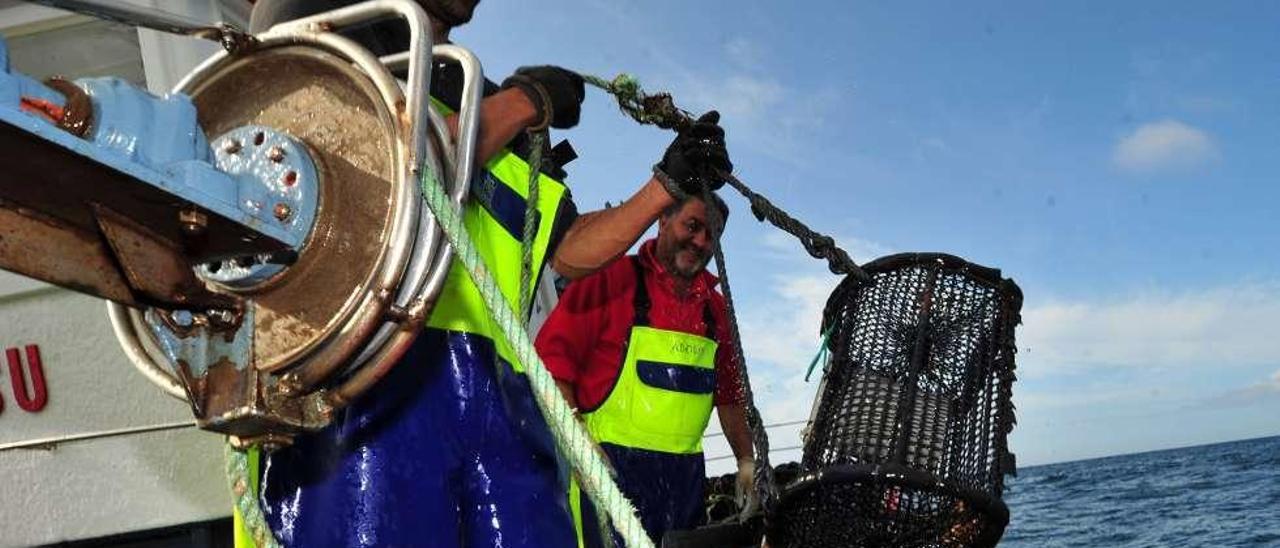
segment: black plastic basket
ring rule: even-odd
[[[873,280],[865,284],[848,277],[830,297],[824,314],[823,331],[831,330],[827,345],[830,352],[812,423],[806,436],[800,478],[787,485],[769,523],[768,539],[772,547],[931,547],[992,546],[998,542],[1010,517],[1002,499],[1003,476],[1015,468],[1005,440],[1015,423],[1011,395],[1015,364],[1014,327],[1020,322],[1021,290],[998,271],[943,254],[901,254],[882,258],[863,266]]]

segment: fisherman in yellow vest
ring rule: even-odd
[[[258,468],[259,500],[272,533],[286,546],[376,546],[563,547],[576,541],[549,431],[534,402],[527,381],[461,265],[457,261],[421,336],[391,373],[320,432],[298,438],[293,446],[262,456]],[[513,310],[519,301],[522,228],[529,188],[528,142],[523,131],[548,127],[567,129],[577,124],[584,88],[581,77],[563,68],[546,66],[521,68],[500,87],[486,81],[477,158],[485,165],[475,179],[463,214],[466,228]],[[629,200],[612,209],[577,215],[560,166],[573,155],[560,145],[545,152],[537,205],[538,219],[531,272],[541,273],[545,263],[569,279],[585,276],[625,252],[674,200],[657,176],[650,178]],[[252,14],[251,29],[258,33],[274,24],[350,4],[351,0],[259,0]],[[468,22],[479,0],[418,0],[430,17],[436,41],[447,41],[450,29]],[[377,24],[349,35],[379,56],[407,48],[406,28]],[[436,107],[456,110],[460,94],[460,72],[456,66],[438,63],[432,69],[431,90]],[[697,167],[706,150],[684,145],[666,154]]]
[[[701,440],[714,407],[738,464],[738,491],[743,497],[752,492],[753,459],[750,434],[746,422],[725,303],[715,288],[718,279],[705,269],[722,226],[711,226],[707,208],[717,207],[720,219],[727,219],[728,207],[713,193],[710,206],[696,193],[668,206],[659,217],[657,238],[641,245],[639,253],[620,260],[590,276],[571,283],[539,333],[536,343],[538,352],[614,468],[620,488],[636,506],[647,533],[658,544],[667,531],[689,529],[699,524],[703,511],[704,460]],[[613,546],[601,541],[593,507],[577,493],[571,493],[582,546]],[[700,188],[699,178],[715,176],[710,171],[682,165],[686,157],[669,154],[657,170],[688,189]],[[726,172],[731,168],[723,148],[723,134],[717,125],[694,127],[711,133],[686,137],[720,144],[708,148],[714,158],[709,163]],[[699,122],[714,123],[714,113]]]

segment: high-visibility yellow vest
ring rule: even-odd
[[[625,358],[614,388],[597,408],[583,415],[588,430],[597,442],[673,454],[694,454],[702,451],[702,438],[714,404],[716,343],[713,323],[708,321],[708,336],[653,328],[648,325],[649,300],[642,266],[633,258],[637,276],[635,293],[636,321],[631,329]]]
[[[463,208],[464,224],[480,255],[512,309],[518,310],[521,272],[523,228],[529,187],[530,165],[510,150],[504,150],[488,163],[471,184],[471,194]],[[521,373],[521,367],[485,306],[478,290],[460,262],[455,260],[435,307],[427,322],[428,327],[469,333],[484,336],[494,341],[499,355]],[[539,172],[539,192],[536,207],[538,222],[532,249],[530,295],[536,290],[539,274],[543,270],[556,219],[567,192],[565,184]],[[448,108],[436,101],[436,107],[447,113]]]

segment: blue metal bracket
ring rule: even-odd
[[[249,125],[234,129],[215,139],[213,149],[217,168],[237,182],[238,206],[256,217],[266,213],[298,243],[292,246],[292,250],[299,253],[314,224],[318,206],[319,174],[305,144],[285,133],[263,126]],[[202,278],[237,287],[248,287],[265,281],[285,268],[282,259],[266,254],[200,265],[198,272]]]

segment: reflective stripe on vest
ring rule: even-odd
[[[504,150],[486,165],[486,170],[480,171],[472,183],[472,195],[464,205],[464,224],[482,259],[513,311],[517,309],[521,271],[523,226],[528,194],[529,164],[509,150]],[[521,373],[521,367],[487,310],[479,292],[460,262],[455,260],[435,307],[427,322],[428,327],[478,334],[494,340],[499,355]],[[529,291],[534,292],[545,260],[556,218],[566,193],[565,185],[541,172],[538,179],[539,193],[537,205],[538,227],[534,241],[531,265],[532,275]],[[448,108],[433,98],[433,104],[443,112],[449,112]]]
[[[626,354],[615,387],[597,409],[583,415],[587,428],[597,442],[674,454],[691,454],[701,452],[703,435],[714,404],[716,340],[704,336],[648,327],[648,303],[644,271],[633,258],[637,270],[635,297],[637,313],[636,325],[631,328]],[[714,334],[714,327],[709,324],[709,330]]]

